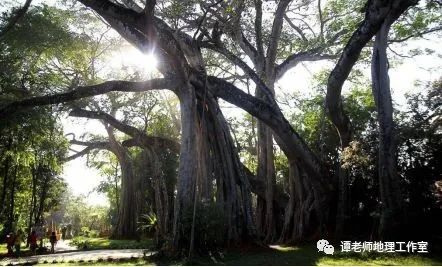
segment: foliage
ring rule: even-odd
[[[72,244],[76,246],[81,249],[95,250],[96,249],[144,249],[151,248],[153,244],[152,240],[148,239],[144,239],[139,241],[131,240],[119,240],[103,238],[91,238],[80,236],[82,237],[76,237],[72,240]]]
[[[213,250],[222,246],[226,237],[226,232],[227,228],[224,224],[223,211],[222,207],[220,207],[213,203],[201,203],[196,207],[195,220],[193,220],[193,210],[186,210],[183,214],[183,231],[182,233],[184,242],[190,242],[190,236],[193,223],[196,230],[195,232],[194,241],[195,248],[204,252]]]
[[[155,214],[151,212],[152,213],[146,214],[144,214],[140,216],[140,219],[138,223],[138,229],[141,231],[145,231],[150,233],[154,233],[156,230],[157,232],[158,222],[157,218]]]
[[[81,235],[87,237],[96,237],[101,234],[105,234],[111,228],[109,214],[109,207],[97,206],[88,204],[84,196],[73,196],[67,192],[62,202],[59,209],[55,209],[52,214],[52,218],[56,221],[55,222],[64,226],[70,225],[73,236]]]
[[[441,107],[442,99],[442,83],[440,79],[420,85],[422,89],[418,92],[408,95],[408,111],[399,114],[397,121],[399,122],[398,129],[398,140],[399,148],[398,155],[400,171],[403,179],[402,184],[409,216],[408,227],[415,229],[413,234],[417,236],[424,236],[431,238],[440,234],[440,228],[436,226],[442,221],[440,210],[441,206],[440,187],[438,190],[437,184],[440,180],[440,175],[442,171],[440,160],[442,156],[442,136],[441,125],[442,111]]]

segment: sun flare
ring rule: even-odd
[[[145,54],[142,53],[138,50],[133,47],[127,47],[127,48],[120,50],[118,54],[113,57],[112,65],[117,65],[128,68],[132,68],[135,70],[137,70],[149,75],[156,71],[158,63],[157,59],[153,53]]]

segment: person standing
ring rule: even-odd
[[[57,238],[56,233],[57,232],[53,231],[50,236],[51,249],[51,253],[55,253],[55,245],[57,242]]]
[[[13,232],[11,232],[7,235],[6,239],[7,247],[7,252],[8,250],[7,255],[9,256],[13,256],[13,249],[15,241],[15,236]]]
[[[21,244],[23,240],[23,234],[22,230],[18,230],[16,235],[15,236],[14,245],[15,249],[15,253],[18,258],[20,255]]]
[[[37,244],[37,235],[35,230],[32,230],[32,231],[29,237],[29,241],[30,249],[34,256],[36,254]]]

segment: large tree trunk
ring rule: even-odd
[[[265,199],[258,197],[258,207],[260,208],[258,211],[261,218],[259,221],[259,229],[265,236],[264,241],[268,243],[273,241],[276,235],[274,207],[273,208],[274,191],[276,179],[274,163],[273,142],[272,130],[262,122],[258,120],[258,145],[257,149],[258,161],[258,165],[257,174],[258,178],[264,180],[266,185],[266,195]]]
[[[349,205],[348,201],[349,197],[349,171],[341,166],[343,163],[340,159],[337,164],[338,164],[337,168],[338,186],[337,192],[338,194],[336,220],[335,234],[335,238],[338,239],[345,236],[346,232],[345,231],[347,225],[347,221],[350,215],[349,212]],[[345,148],[348,147],[348,143],[345,147],[341,147],[341,151],[344,151]]]
[[[378,168],[381,203],[381,215],[379,233],[381,237],[394,237],[400,230],[398,227],[402,221],[402,200],[399,185],[399,176],[397,170],[396,145],[394,134],[393,110],[388,72],[388,61],[386,51],[390,24],[387,20],[376,35],[373,51],[372,64],[372,89],[377,111],[379,127],[379,164]]]
[[[13,174],[11,186],[10,191],[10,201],[8,218],[6,223],[6,227],[7,231],[12,231],[16,229],[13,229],[15,221],[15,197],[17,181],[18,169],[18,163],[16,163],[14,170],[14,174]]]
[[[3,214],[3,212],[6,206],[6,199],[7,189],[9,181],[9,172],[11,159],[9,156],[5,156],[7,157],[4,162],[3,170],[3,174],[2,189],[0,197],[0,218]]]
[[[308,178],[295,161],[289,159],[289,187],[290,199],[285,211],[284,222],[283,228],[279,240],[280,242],[289,243],[297,243],[302,242],[309,238],[312,234],[317,233],[321,226],[318,220],[314,221],[311,220],[314,216],[319,219],[322,211],[315,198],[312,185],[309,183]]]
[[[165,239],[170,230],[169,223],[170,225],[169,213],[169,198],[166,187],[165,178],[162,174],[161,169],[161,164],[155,150],[148,149],[144,148],[143,152],[145,155],[145,166],[151,165],[151,176],[153,185],[154,193],[155,213],[157,217],[157,227],[156,231],[157,242],[157,246],[160,247],[162,243]]]
[[[116,238],[138,238],[137,224],[139,213],[140,188],[136,184],[136,180],[133,163],[128,150],[119,143],[115,138],[112,127],[105,125],[105,127],[109,137],[109,141],[112,151],[116,156],[119,162],[121,170],[121,177],[120,206],[118,213],[118,217],[117,224],[114,230],[113,236]]]
[[[255,224],[253,220],[251,202],[251,187],[242,167],[236,148],[232,139],[228,125],[215,98],[208,94],[205,98],[205,104],[200,106],[206,106],[206,113],[204,119],[207,133],[205,137],[208,141],[207,153],[211,167],[212,175],[209,182],[216,180],[216,202],[224,211],[225,223],[227,227],[226,238],[227,244],[234,242],[248,242],[256,236]]]
[[[177,250],[185,249],[190,247],[190,233],[185,230],[190,229],[189,225],[185,225],[185,217],[193,213],[194,207],[198,169],[197,137],[198,131],[196,104],[196,100],[194,88],[188,84],[184,84],[185,87],[181,89],[179,94],[180,104],[182,132],[181,133],[181,144],[177,187],[177,193],[175,201],[174,210],[173,237],[173,247]]]
[[[9,171],[11,163],[12,160],[10,155],[8,155],[5,153],[6,154],[5,159],[3,165],[3,174],[2,189],[0,197],[0,218],[2,217],[4,210],[6,206],[6,201],[5,203],[6,198],[7,188],[9,180]],[[8,141],[8,145],[6,147],[5,151],[9,151],[11,149],[13,140],[11,136],[10,136]]]
[[[264,242],[269,243],[275,240],[276,236],[276,229],[275,220],[276,216],[273,203],[274,197],[274,192],[276,184],[276,178],[274,161],[273,140],[272,130],[263,122],[260,119],[257,124],[257,157],[258,159],[257,174],[258,179],[265,181],[266,189],[265,199],[258,196],[257,201],[257,215],[258,229],[264,236]],[[265,75],[261,75],[264,81],[267,81],[268,87],[274,96],[274,78],[271,77],[271,74],[268,70]],[[266,101],[266,96],[262,90],[258,89],[256,91],[256,97],[265,101]]]
[[[40,165],[37,169],[37,177],[39,177],[42,181],[41,187],[40,188],[40,192],[38,209],[35,215],[35,223],[38,224],[42,221],[43,214],[45,207],[45,201],[47,197],[48,188],[50,185],[51,176],[49,173],[45,173],[44,169],[45,168]]]

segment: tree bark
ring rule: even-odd
[[[276,236],[275,215],[273,202],[274,198],[274,192],[276,184],[276,178],[274,162],[273,139],[272,130],[263,122],[260,119],[257,124],[257,132],[258,136],[257,140],[257,156],[258,160],[257,175],[258,179],[262,179],[265,183],[266,192],[265,199],[258,197],[258,225],[260,232],[264,234],[264,242],[268,243],[273,242]],[[266,99],[260,89],[256,89],[257,98],[264,100]],[[274,94],[273,85],[273,78],[268,89],[271,89],[272,94]]]
[[[204,123],[207,127],[207,134],[205,137],[208,141],[208,149],[207,153],[209,161],[212,166],[212,177],[209,181],[217,180],[216,193],[216,203],[223,208],[227,227],[226,240],[226,244],[242,242],[246,242],[254,239],[256,235],[256,230],[252,215],[251,204],[251,186],[243,169],[227,123],[215,98],[209,94],[207,94],[204,102],[207,109]]]
[[[118,217],[117,224],[114,230],[113,236],[117,238],[138,238],[137,226],[139,211],[139,187],[136,186],[136,180],[133,163],[128,150],[124,147],[116,140],[113,132],[113,128],[105,124],[105,127],[109,137],[109,142],[111,150],[116,156],[119,162],[121,170],[121,180],[120,203],[120,208],[118,212]]]
[[[193,210],[196,191],[196,184],[198,172],[198,164],[197,159],[198,155],[197,148],[197,130],[199,127],[197,123],[196,98],[194,89],[190,84],[186,84],[180,91],[179,97],[180,99],[181,121],[182,128],[181,137],[181,144],[177,188],[177,193],[174,208],[173,239],[173,245],[175,249],[180,250],[184,248],[189,248],[189,238],[186,238],[190,233],[185,232],[186,226],[184,225],[183,218]]]
[[[388,71],[388,62],[386,48],[387,50],[388,34],[390,27],[390,22],[386,20],[376,35],[373,49],[372,66],[372,90],[376,105],[379,128],[379,162],[378,169],[381,204],[381,213],[379,233],[382,238],[393,237],[400,232],[399,226],[403,223],[403,207],[401,194],[399,184],[399,176],[397,171],[397,167],[395,131],[395,124],[393,120],[393,109]]]
[[[7,154],[3,164],[3,176],[2,189],[0,197],[0,217],[3,215],[4,209],[6,206],[6,201],[5,203],[6,198],[6,194],[9,177],[9,171],[12,158],[8,155]],[[8,140],[8,144],[6,147],[5,151],[9,151],[12,147],[12,144],[13,140],[11,135]]]
[[[18,163],[16,163],[14,170],[14,174],[13,174],[11,186],[10,191],[10,199],[9,212],[7,221],[6,226],[5,228],[9,231],[13,231],[14,230],[13,228],[15,220],[15,212],[14,214],[15,208],[15,198],[16,186],[18,171]]]

